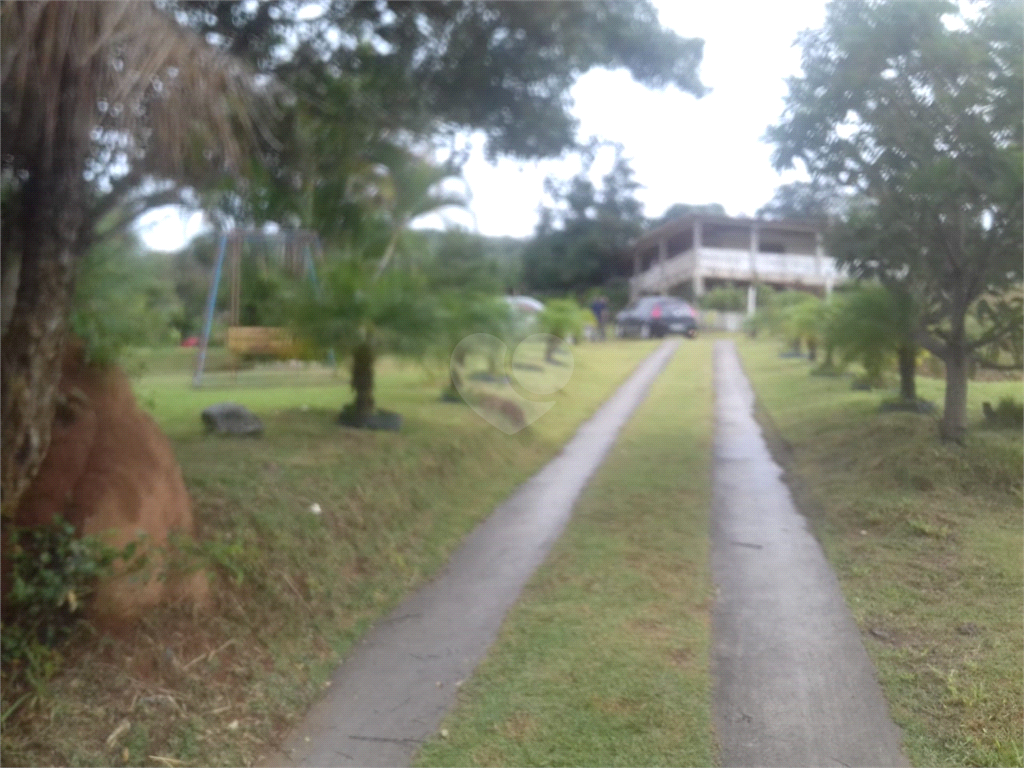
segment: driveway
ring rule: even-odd
[[[519,489],[471,533],[440,574],[374,627],[335,673],[327,696],[314,706],[278,752],[266,759],[265,765],[324,766],[407,766],[422,742],[436,732],[443,717],[455,703],[458,682],[469,677],[494,640],[505,615],[564,528],[579,494],[601,462],[623,426],[677,347],[679,341],[667,341],[642,362],[622,386],[573,437],[558,456]],[[495,429],[495,440],[511,439]]]
[[[716,426],[712,528],[712,566],[717,595],[713,621],[713,669],[715,676],[715,724],[724,766],[906,766],[899,731],[892,722],[871,663],[836,578],[806,520],[795,507],[779,466],[774,462],[753,413],[754,397],[732,342],[720,341],[715,344]]]

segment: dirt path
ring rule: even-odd
[[[753,416],[754,397],[731,341],[715,345],[716,420],[714,503],[712,522],[712,569],[718,593],[713,624],[713,667],[715,674],[715,720],[723,766],[907,766],[901,747],[901,735],[891,720],[871,664],[833,572],[803,516],[797,511]]]
[[[506,613],[569,519],[575,500],[604,457],[621,428],[679,344],[669,340],[648,357],[610,399],[578,431],[560,453],[471,533],[436,579],[412,595],[388,617],[379,623],[336,671],[328,695],[316,705],[266,765],[342,766],[406,766],[422,742],[434,733],[455,700],[458,681],[468,678],[495,638]],[[497,430],[494,439],[506,439]]]

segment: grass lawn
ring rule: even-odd
[[[551,396],[556,405],[528,429],[508,437],[466,407],[437,400],[446,376],[427,376],[421,368],[385,360],[378,368],[377,405],[401,412],[406,421],[400,433],[374,433],[335,426],[335,414],[351,397],[345,372],[248,372],[212,375],[201,391],[190,389],[191,354],[148,355],[146,376],[137,381],[137,393],[172,439],[192,497],[203,557],[213,577],[214,610],[196,617],[175,606],[157,610],[113,635],[82,635],[61,650],[65,660],[40,696],[30,700],[4,722],[2,748],[4,765],[245,765],[258,760],[320,694],[333,668],[373,622],[443,564],[465,534],[518,485],[539,469],[658,343],[612,342],[574,347],[575,370],[564,390]],[[228,400],[247,405],[265,421],[264,438],[234,440],[203,435],[199,412],[208,404]],[[5,680],[2,692],[5,716],[24,689]],[[131,725],[108,743],[108,737],[126,721]],[[311,503],[320,504],[322,515],[310,514]]]
[[[1010,395],[1020,401],[1022,382],[970,383],[968,410],[975,422],[966,447],[939,443],[935,416],[876,413],[879,401],[896,393],[851,392],[849,380],[811,377],[807,361],[779,358],[776,343],[737,340],[745,368],[785,460],[789,482],[831,561],[875,664],[894,719],[901,726],[910,760],[918,766],[1021,765],[1024,682],[1024,539],[1022,523],[1022,439],[1019,430],[995,431],[982,426],[981,403]],[[942,405],[943,381],[918,378],[919,396]]]
[[[566,530],[505,621],[494,648],[460,692],[460,703],[443,725],[449,736],[429,741],[417,758],[418,765],[709,765],[716,761],[710,712],[709,615],[713,594],[708,565],[712,417],[711,341],[684,342],[585,491]]]

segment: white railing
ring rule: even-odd
[[[754,270],[751,269],[751,255],[749,249],[704,248],[697,253],[692,249],[665,260],[664,267],[655,261],[647,270],[632,278],[631,283],[636,290],[643,291],[659,290],[691,280],[697,268],[703,278],[742,280],[760,279],[775,282],[823,285],[827,282],[840,282],[847,277],[845,270],[839,269],[832,257],[795,254],[773,254],[757,253],[754,259]]]

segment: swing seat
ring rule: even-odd
[[[258,356],[275,357],[279,359],[289,359],[295,356],[297,349],[296,341],[292,333],[286,328],[233,326],[228,328],[227,337],[227,346],[230,352],[242,356]]]

